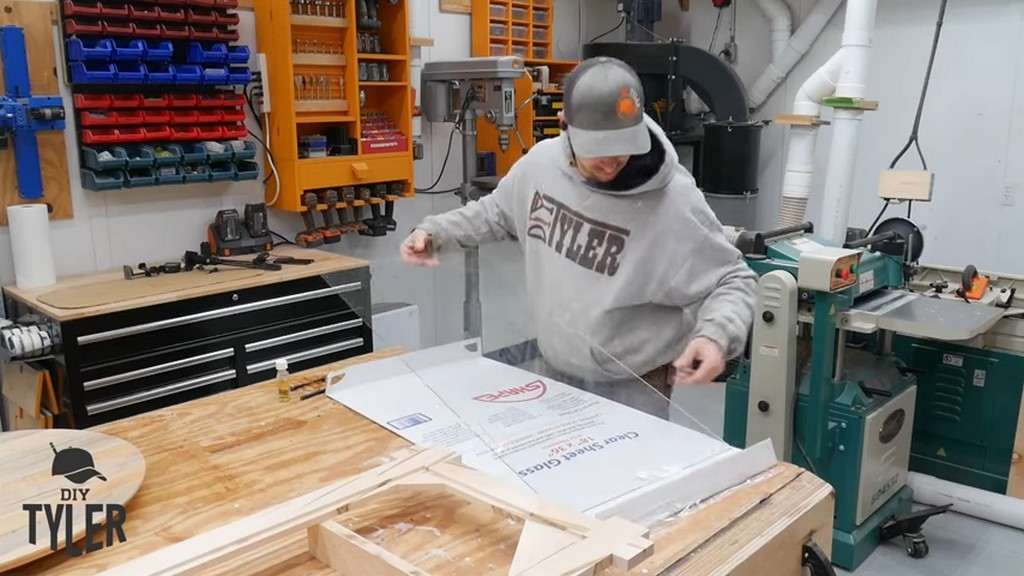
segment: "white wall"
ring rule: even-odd
[[[1017,272],[1015,248],[1024,241],[1019,205],[1002,206],[1002,187],[1010,183],[1020,196],[1024,166],[1014,160],[1024,155],[1024,85],[1023,36],[1024,3],[1013,0],[952,0],[949,6],[920,135],[929,166],[936,172],[935,202],[915,207],[914,219],[926,230],[925,261],[953,265],[974,264],[981,268]],[[67,275],[177,258],[186,250],[197,248],[216,210],[261,200],[263,194],[254,183],[157,188],[97,193],[79,189],[77,155],[72,153],[70,163],[75,219],[52,223],[58,273]],[[938,2],[930,0],[880,0],[868,92],[881,103],[879,111],[866,114],[850,223],[866,227],[880,207],[875,190],[878,174],[904,144],[911,126],[929,49]],[[383,238],[349,236],[329,249],[372,261],[374,301],[406,301],[420,304],[424,344],[449,341],[461,335],[463,287],[461,257],[447,259],[440,270],[409,269],[398,262],[398,246],[407,230],[426,215],[457,207],[458,199],[450,194],[399,201],[396,212],[400,230]],[[521,311],[525,295],[516,279],[522,260],[514,244],[485,248],[482,283],[487,347],[508,343],[530,332],[527,320],[498,314],[508,304]],[[613,0],[556,0],[557,57],[577,58],[580,43],[610,29],[618,21]],[[434,37],[436,47],[420,49],[419,61],[467,57],[470,50],[470,16],[440,12],[437,0],[415,0],[412,27],[416,35]],[[738,0],[739,75],[750,84],[767,63],[770,43],[767,21],[751,0]],[[839,46],[843,7],[819,39],[758,115],[767,120],[786,110],[799,84]],[[786,129],[772,124],[765,132],[762,147],[759,225],[770,226],[774,221],[785,153]],[[654,31],[660,36],[681,38],[706,48],[714,27],[716,11],[706,0],[696,0],[684,14],[675,2],[664,2],[665,15]],[[451,127],[421,124],[427,155],[416,163],[416,185],[423,188],[436,180]],[[438,189],[457,187],[462,171],[459,138]],[[291,237],[301,227],[298,215],[272,212],[273,229]],[[830,131],[824,128],[819,143],[816,192],[820,192]],[[816,0],[790,0],[796,27]],[[242,13],[243,40],[255,45],[252,14]],[[0,282],[14,282],[10,256],[0,258]],[[7,230],[0,228],[0,254],[11,250]],[[900,166],[918,168],[916,157],[908,154]],[[817,220],[818,202],[813,199],[807,217]],[[976,215],[984,224],[965,225],[966,214]],[[719,33],[720,43],[728,36],[728,16]],[[66,131],[69,150],[75,150],[73,131]],[[622,30],[608,38],[621,38]]]
[[[179,259],[185,250],[197,250],[215,213],[222,208],[241,208],[247,203],[263,201],[262,186],[252,182],[94,192],[81,190],[73,118],[69,118],[66,134],[74,219],[50,222],[58,276],[112,269],[145,261],[150,264]],[[372,291],[374,302],[401,301],[419,304],[424,346],[454,340],[462,335],[463,270],[461,254],[447,258],[438,270],[413,269],[398,262],[398,247],[407,232],[426,215],[458,207],[459,199],[450,193],[442,195],[423,195],[397,203],[395,216],[400,230],[378,239],[347,234],[340,243],[323,248],[370,261],[373,275]],[[501,315],[499,310],[524,296],[518,281],[521,255],[514,244],[487,247],[483,252],[482,296],[485,308],[485,344],[489,348],[515,341],[530,331],[524,322]],[[434,38],[433,48],[413,48],[413,83],[419,85],[419,69],[424,61],[470,57],[470,15],[439,12],[439,0],[410,0],[412,35]],[[424,189],[438,177],[452,125],[433,125],[417,121],[413,132],[424,135],[425,158],[415,164],[415,186]],[[556,0],[557,58],[577,58],[581,0]],[[436,190],[457,188],[462,174],[461,143],[456,135],[449,163]],[[0,228],[0,284],[15,282],[7,227]],[[291,239],[302,226],[299,215],[271,210],[271,228]],[[241,42],[256,47],[254,14],[242,11],[240,24]],[[70,107],[70,92],[63,86],[65,101]],[[249,120],[250,130],[259,130],[256,122]],[[514,293],[504,292],[511,285]]]
[[[1024,241],[1024,227],[1020,226],[1024,165],[1017,161],[1024,156],[1024,54],[1024,3],[1014,0],[953,0],[949,1],[919,135],[928,166],[935,174],[934,202],[914,205],[913,219],[924,229],[926,240],[923,262],[959,266],[974,264],[980,268],[1011,273],[1024,273],[1015,249]],[[939,0],[879,0],[868,86],[870,97],[880,102],[879,111],[865,113],[849,225],[867,227],[883,205],[877,197],[877,178],[907,141],[913,122],[938,13]],[[762,71],[770,58],[769,23],[752,0],[737,0],[738,73],[748,86]],[[758,119],[772,119],[789,108],[799,85],[839,47],[845,7],[844,3],[815,44],[758,114]],[[760,227],[773,226],[779,198],[785,155],[786,129],[774,124],[765,130],[762,142],[758,223]],[[663,2],[665,13],[654,32],[665,37],[680,37],[707,49],[718,13],[709,0],[690,1],[691,11],[682,14],[676,2]],[[585,26],[590,38],[612,27],[618,21],[613,0],[589,0]],[[820,132],[813,197],[808,210],[808,219],[817,222],[830,133],[826,126]],[[795,29],[813,6],[816,0],[789,0]],[[920,169],[920,163],[913,149],[905,155],[896,168]],[[1013,206],[1003,205],[1003,187],[1009,185],[1016,192]],[[719,32],[719,46],[728,33],[728,13]],[[905,215],[905,209],[892,206],[886,216]],[[966,225],[965,216],[975,217],[980,224]]]

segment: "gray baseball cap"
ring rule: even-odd
[[[595,57],[582,61],[566,79],[564,94],[564,117],[567,127],[566,131],[575,154],[582,157],[627,156],[645,154],[651,149],[651,138],[644,120],[644,96],[642,84],[636,72],[623,61],[608,57]]]

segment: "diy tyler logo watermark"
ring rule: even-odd
[[[59,489],[59,504],[24,504],[23,509],[28,512],[29,532],[29,543],[35,545],[39,537],[37,533],[37,514],[45,514],[51,552],[59,550],[58,544],[63,538],[63,547],[69,556],[76,557],[113,546],[116,533],[118,543],[127,541],[123,528],[126,517],[126,510],[121,504],[97,504],[88,502],[90,488],[80,486],[101,481],[106,482],[106,478],[96,467],[92,454],[83,448],[68,447],[59,451],[50,443],[54,456],[51,468],[51,476],[61,476],[77,486]],[[77,548],[74,543],[75,520],[78,514],[84,514],[85,522],[84,548]],[[99,539],[95,537],[105,532]]]

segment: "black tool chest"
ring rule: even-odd
[[[59,330],[62,353],[49,362],[63,384],[63,408],[59,423],[62,427],[85,428],[274,378],[276,359],[287,358],[291,374],[372,351],[373,343],[370,322],[370,274],[367,266],[241,289],[225,288],[225,292],[60,322],[53,319],[53,330]],[[8,318],[35,311],[21,301],[6,297]]]

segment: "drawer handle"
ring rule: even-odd
[[[360,318],[344,322],[315,328],[256,342],[250,343],[245,345],[245,352],[251,352],[273,347],[287,343],[345,330],[361,326],[364,321]]]
[[[321,347],[300,352],[282,357],[290,363],[298,362],[361,346],[364,342],[363,338],[356,338]],[[246,370],[248,374],[258,373],[269,369],[274,368],[277,358],[246,366]]]
[[[223,371],[158,388],[124,396],[105,401],[88,404],[86,408],[88,414],[92,415],[159,398],[229,380],[233,379],[236,375],[235,370],[225,370]]]
[[[85,382],[83,388],[88,391],[123,383],[129,381],[207,362],[231,357],[235,354],[233,349],[225,349],[218,351],[189,358],[182,359],[133,371]]]
[[[353,282],[337,286],[235,306],[174,318],[81,336],[76,339],[80,346],[153,331],[161,329],[179,326],[275,307],[358,290],[362,287],[362,282]]]

